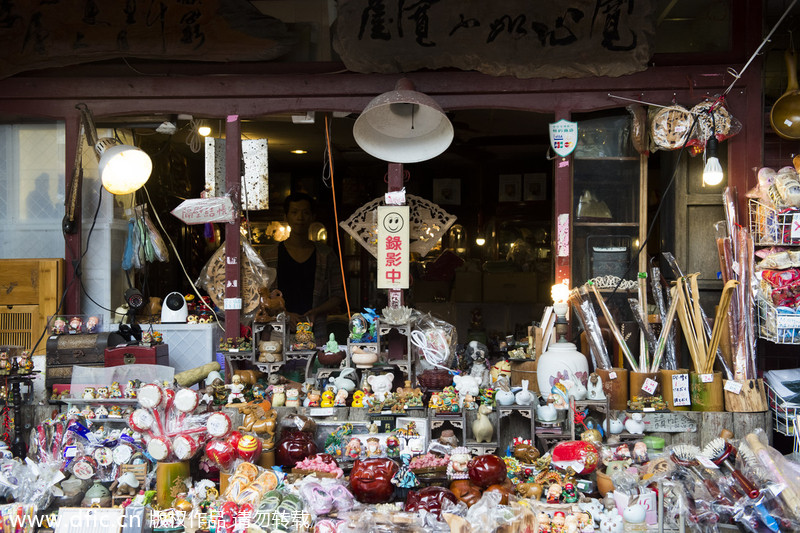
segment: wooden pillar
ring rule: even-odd
[[[554,180],[555,252],[555,283],[566,283],[570,288],[575,284],[571,277],[572,232],[571,221],[572,191],[572,155],[565,158],[558,156],[554,159]],[[569,120],[570,116],[569,109],[564,107],[556,107],[554,121],[556,122],[562,119]]]
[[[226,264],[225,271],[226,277],[225,300],[225,334],[227,338],[240,337],[241,284],[240,265],[240,206],[241,176],[241,125],[238,115],[228,115],[226,122],[226,155],[225,160],[226,188],[229,193],[234,206],[235,218],[232,222],[226,224],[225,229]]]
[[[80,260],[82,241],[81,213],[82,209],[81,194],[81,187],[79,186],[75,200],[76,204],[74,225],[76,229],[72,233],[64,234],[65,244],[65,278],[66,296],[62,312],[69,315],[81,314],[80,281],[76,277],[75,267]],[[82,148],[81,123],[80,114],[77,112],[65,118],[65,161],[66,165],[65,174],[65,191],[69,191],[72,185],[75,174],[76,151]],[[68,209],[65,205],[65,214]]]

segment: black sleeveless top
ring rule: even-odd
[[[313,296],[316,268],[316,247],[311,255],[305,262],[299,263],[292,258],[282,242],[278,247],[277,282],[277,287],[283,294],[287,312],[303,313],[313,308]]]

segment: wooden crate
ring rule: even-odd
[[[64,279],[64,259],[6,259],[0,261],[0,320],[0,345],[18,345],[30,351],[45,331],[49,316],[56,314],[63,293]],[[33,355],[45,355],[45,343],[41,341]]]

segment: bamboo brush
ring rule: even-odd
[[[592,291],[596,298],[603,314],[607,321],[612,334],[619,345],[626,359],[631,366],[631,370],[635,372],[639,372],[639,367],[624,339],[616,323],[612,317],[602,297],[594,284],[588,284],[591,291]]]
[[[662,330],[657,343],[650,372],[654,372],[658,371],[662,357],[666,349],[671,332],[672,325],[677,311],[679,301],[677,297],[677,287],[673,287],[671,290],[671,296],[672,300],[666,315],[665,321],[662,326]]]

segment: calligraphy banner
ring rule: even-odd
[[[532,2],[528,0],[509,0],[501,2],[478,0],[339,0],[333,46],[349,70],[365,73],[395,73],[453,67],[497,76],[508,75],[520,78],[573,78],[593,76],[619,76],[645,70],[653,48],[655,29],[655,18],[652,0],[569,0],[565,2]]]
[[[70,0],[47,0],[49,1],[5,2],[0,5],[0,44],[5,52],[0,59],[0,77],[7,77],[23,71],[122,57],[131,57],[170,60],[236,61],[272,60],[290,51],[296,40],[281,21],[262,14],[246,0],[86,0],[78,6]]]

